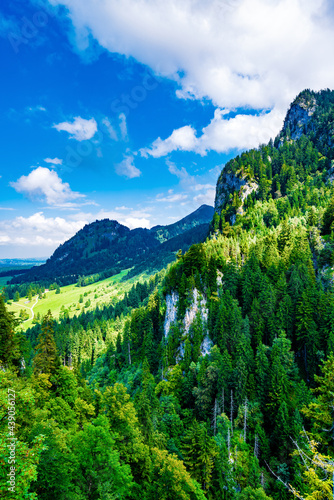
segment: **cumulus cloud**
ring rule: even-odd
[[[178,168],[175,164],[171,162],[167,162],[168,168],[170,173],[174,175],[180,179],[180,185],[183,190],[189,193],[192,201],[191,207],[193,208],[203,204],[213,205],[215,197],[215,185],[207,183],[202,184],[200,176],[196,176],[190,175],[184,167]],[[211,176],[212,180],[216,178],[216,171],[214,168],[214,172],[209,172],[209,177]]]
[[[178,85],[177,96],[182,99],[209,100],[218,108],[214,118],[198,138],[193,127],[188,125],[175,130],[165,139],[158,138],[151,147],[140,150],[143,156],[161,157],[173,151],[194,151],[202,155],[211,149],[218,152],[254,147],[279,133],[287,107],[294,97],[304,88],[320,89],[334,86],[334,55],[332,49],[334,42],[334,19],[331,0],[199,0],[195,2],[190,0],[156,0],[124,0],[120,3],[116,0],[85,0],[49,0],[55,5],[66,5],[81,49],[92,47],[91,39],[108,51],[134,57],[138,61],[148,66],[158,75],[176,81]],[[227,120],[223,116],[224,108],[235,109],[272,110],[264,115],[246,115]]]
[[[11,182],[10,184],[16,191],[25,195],[32,199],[38,199],[45,200],[48,205],[60,207],[74,207],[72,200],[75,200],[84,197],[82,194],[72,191],[68,183],[64,183],[55,171],[44,167],[37,167],[26,176],[22,176],[15,182]]]
[[[197,141],[196,136],[196,131],[190,126],[185,126],[178,129],[174,130],[170,137],[164,140],[160,138],[156,139],[150,148],[144,148],[140,150],[141,154],[145,157],[152,156],[156,158],[159,157],[164,156],[171,152],[176,150],[187,151],[192,151],[195,149]]]
[[[334,86],[333,44],[334,40],[333,19],[330,0],[199,0],[195,2],[190,0],[155,0],[124,0],[120,3],[116,0],[85,0],[51,0],[52,4],[66,5],[76,33],[88,43],[92,36],[101,46],[109,51],[131,56],[151,68],[157,74],[176,80],[179,84],[178,97],[183,98],[199,99],[208,98],[218,107],[249,107],[255,109],[285,108],[294,96],[302,89],[308,87],[316,89]]]
[[[46,217],[42,212],[38,212],[28,217],[19,216],[11,220],[0,220],[0,246],[13,249],[17,256],[49,256],[57,246],[71,237],[89,221],[83,219],[74,221],[65,219],[60,217]],[[24,250],[20,250],[24,246]]]
[[[282,111],[274,110],[268,113],[263,113],[259,115],[239,114],[232,118],[225,117],[225,110],[216,109],[214,116],[209,125],[202,129],[202,135],[196,138],[196,132],[192,127],[187,126],[174,130],[172,134],[167,138],[163,140],[159,138],[155,140],[150,148],[145,148],[141,150],[141,154],[146,157],[151,156],[155,158],[165,156],[176,150],[193,151],[203,156],[212,150],[221,153],[227,152],[232,149],[248,149],[267,142],[276,135],[277,132],[282,125],[284,114]]]
[[[63,160],[58,158],[46,158],[45,157],[44,162],[54,165],[61,165],[63,164]]]
[[[130,179],[138,177],[141,175],[141,171],[134,165],[133,160],[134,162],[134,157],[131,155],[126,157],[123,161],[115,166],[115,171],[119,176],[123,176]]]
[[[112,220],[116,220],[122,224],[132,229],[140,227],[147,228],[151,227],[150,214],[146,209],[142,210],[137,210],[129,208],[126,214],[117,210],[123,210],[127,207],[119,207],[114,210],[109,211],[103,210],[94,215],[91,220],[101,219],[108,218]]]
[[[63,122],[58,124],[54,124],[52,127],[59,131],[65,131],[70,134],[70,138],[78,141],[89,140],[94,136],[97,131],[97,126],[96,119],[92,118],[88,120],[84,119],[79,116],[74,118],[72,123],[70,122]]]

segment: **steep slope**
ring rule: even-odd
[[[64,364],[74,362],[88,378],[93,395],[88,402],[109,419],[116,448],[140,485],[138,496],[149,498],[230,499],[289,500],[298,492],[298,498],[328,498],[332,497],[333,445],[331,426],[333,421],[334,321],[334,197],[331,176],[331,135],[322,137],[323,150],[317,148],[315,130],[330,130],[330,124],[315,122],[310,131],[292,138],[287,125],[275,142],[244,153],[230,162],[217,185],[217,208],[211,226],[212,237],[194,245],[170,267],[163,280],[149,297],[139,298],[139,290],[123,299],[123,305],[136,304],[121,330],[115,307],[110,328],[117,341],[111,341],[106,327],[111,312],[98,310],[55,325],[55,341]],[[61,460],[53,461],[52,476],[48,465],[55,454],[52,440],[48,460],[40,460],[41,477],[54,477],[54,466],[62,473]],[[197,489],[185,489],[180,482],[181,461]],[[242,198],[239,191],[252,183],[258,186]],[[52,416],[64,413],[58,402],[51,406]],[[59,376],[57,393],[68,395],[68,376],[63,393]],[[36,341],[40,330],[37,326],[27,337]],[[46,480],[47,494],[51,498],[54,491]],[[80,400],[72,398],[69,402],[75,410]],[[165,481],[156,492],[161,476]],[[156,248],[173,243],[173,238]],[[68,370],[74,375],[80,370]]]
[[[131,230],[116,221],[105,219],[87,225],[70,239],[58,247],[52,256],[41,266],[35,267],[23,275],[13,279],[12,283],[56,280],[61,284],[67,284],[75,282],[79,275],[90,275],[96,273],[114,274],[122,270],[136,266],[132,274],[145,269],[160,269],[175,257],[174,253],[180,248],[184,250],[188,249],[191,244],[201,241],[207,234],[214,210],[211,206],[203,205],[194,212],[176,223],[165,226],[156,226],[150,230],[141,228]]]
[[[252,498],[289,499],[293,486],[300,491],[299,498],[317,498],[313,488],[323,488],[325,463],[310,475],[310,437],[319,443],[319,449],[329,465],[333,463],[333,443],[328,431],[332,422],[334,322],[334,199],[331,175],[332,137],[330,117],[334,109],[333,93],[313,93],[307,92],[298,97],[288,112],[281,134],[275,141],[236,157],[227,164],[218,181],[215,212],[211,227],[212,236],[203,243],[194,245],[171,266],[163,282],[163,289],[151,296],[146,306],[133,311],[115,345],[110,345],[107,353],[93,369],[91,380],[103,380],[102,386],[110,383],[102,370],[113,372],[113,380],[125,384],[135,406],[148,443],[154,443],[157,435],[169,453],[181,457],[194,478],[199,479],[207,498]],[[317,496],[327,498],[332,490],[331,482],[328,492]],[[312,392],[320,382],[322,389]],[[290,492],[284,490],[282,483],[286,484]],[[326,380],[319,378],[327,371]],[[304,441],[305,428],[309,434]]]
[[[334,141],[333,137],[334,131],[334,93],[330,90],[324,90],[320,92],[314,92],[307,89],[300,93],[292,103],[287,113],[282,130],[275,142],[275,144],[281,143],[285,140],[298,140],[303,134],[308,136],[308,137],[321,153],[332,159],[334,156]]]
[[[211,220],[213,215],[213,208],[207,205],[203,205],[192,213],[179,221],[169,225],[165,226],[155,226],[150,229],[151,233],[155,235],[153,236],[157,239],[162,243],[167,241],[187,231],[192,228],[202,224],[207,224],[207,222]]]
[[[234,224],[238,215],[242,215],[247,204],[246,200],[249,196],[253,201],[257,199],[278,198],[286,194],[287,184],[291,184],[298,180],[302,182],[306,180],[307,176],[320,172],[331,172],[331,161],[334,157],[334,92],[329,90],[317,92],[306,90],[298,95],[291,105],[287,113],[282,130],[273,142],[259,148],[243,153],[227,163],[218,178],[216,191],[215,210],[219,215],[223,212],[226,222]]]

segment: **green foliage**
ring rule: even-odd
[[[333,282],[334,242],[332,229],[333,217],[333,191],[328,179],[332,174],[333,140],[324,141],[324,131],[332,130],[334,95],[328,91],[316,94],[306,90],[294,103],[304,109],[317,104],[303,135],[289,117],[276,141],[244,153],[228,162],[218,182],[217,199],[221,205],[213,218],[207,240],[182,249],[166,273],[134,286],[119,300],[93,311],[85,310],[71,319],[65,306],[57,323],[49,315],[26,334],[26,350],[18,346],[11,317],[0,302],[3,328],[0,345],[3,387],[12,379],[18,394],[18,436],[23,451],[36,453],[22,473],[23,495],[45,499],[123,498],[162,499],[287,500],[298,492],[299,498],[329,498],[332,481],[334,442],[333,437],[334,307]],[[89,259],[114,247],[105,239],[97,239],[98,226],[89,225],[77,237]],[[154,228],[156,248],[171,245],[179,226]],[[141,248],[147,235],[140,231],[134,237],[124,258],[128,264],[135,265],[133,244]],[[82,295],[82,304],[91,299],[89,288],[81,289],[89,278],[80,272],[77,293]],[[27,368],[16,373],[13,367],[23,355]],[[20,289],[10,288],[7,293],[12,297]],[[74,243],[72,250],[77,257],[79,250]],[[1,402],[4,407],[5,394],[2,390]],[[105,230],[109,223],[101,221]]]
[[[50,310],[43,319],[42,324],[42,330],[37,340],[38,342],[36,349],[37,352],[34,358],[33,365],[34,371],[36,375],[43,374],[54,374],[57,370],[60,364],[56,346],[54,339],[53,324],[53,320],[52,315]]]
[[[20,344],[22,343],[22,339],[19,335],[15,334],[14,330],[16,322],[15,321],[12,314],[7,312],[4,301],[2,296],[0,294],[0,365],[5,366],[18,365],[21,354],[20,349]]]

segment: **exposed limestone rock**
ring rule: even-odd
[[[313,128],[311,123],[311,119],[317,107],[316,97],[300,96],[292,103],[287,113],[284,123],[282,133],[281,131],[280,145],[284,143],[284,138],[292,140],[298,140],[304,133],[312,131]],[[287,132],[289,128],[290,133]]]
[[[196,287],[193,291],[193,301],[191,307],[186,311],[185,316],[183,322],[184,328],[184,332],[187,336],[190,327],[194,320],[198,311],[200,311],[203,323],[207,323],[208,315],[207,300],[203,297],[200,298],[200,295]]]
[[[186,337],[189,333],[189,330],[196,317],[197,314],[200,314],[203,324],[203,330],[205,334],[201,347],[201,351],[202,355],[208,354],[213,344],[209,337],[207,328],[208,314],[207,299],[200,294],[196,288],[193,291],[193,298],[191,306],[186,311],[183,321],[183,332]],[[177,306],[179,298],[178,293],[174,292],[172,294],[166,296],[166,303],[167,307],[164,325],[164,330],[165,338],[167,338],[169,333],[170,327],[177,319]],[[184,355],[184,342],[181,342],[178,353],[177,360],[180,361]]]
[[[176,292],[172,292],[172,294],[166,296],[166,304],[167,306],[165,319],[164,326],[164,331],[165,339],[168,335],[171,324],[175,322],[177,317],[177,305],[179,298],[178,294]]]
[[[215,207],[215,211],[220,214],[224,206],[234,192],[237,191],[240,199],[243,205],[246,198],[254,191],[258,190],[258,185],[256,182],[248,180],[246,175],[240,175],[229,172],[222,171],[217,182],[216,190]],[[242,205],[237,209],[237,214],[243,214],[243,210]],[[235,215],[231,219],[231,223],[234,224],[235,220]]]
[[[201,352],[202,356],[205,356],[207,354],[209,354],[211,349],[213,345],[213,343],[207,334],[204,339],[201,346]]]
[[[207,328],[208,315],[208,311],[207,302],[206,298],[201,295],[196,288],[193,291],[193,300],[192,304],[185,314],[183,322],[184,328],[184,333],[188,335],[190,326],[194,321],[198,313],[200,314],[203,324],[203,330],[205,334],[201,347],[201,353],[203,356],[209,353],[212,346],[212,341],[210,340]],[[180,356],[183,357],[184,353],[184,347],[182,344],[180,347]]]

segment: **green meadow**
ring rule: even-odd
[[[134,283],[148,279],[150,275],[142,274],[124,281],[120,281],[127,274],[129,270],[123,270],[122,272],[106,279],[83,287],[79,287],[74,284],[66,286],[60,288],[60,293],[56,294],[56,290],[48,290],[43,297],[36,304],[37,296],[33,296],[30,302],[27,297],[22,297],[18,302],[8,301],[8,310],[14,312],[15,317],[19,317],[21,309],[29,315],[29,319],[22,322],[21,326],[24,331],[33,325],[33,317],[31,307],[34,313],[34,317],[40,320],[50,309],[54,318],[57,319],[67,312],[70,318],[82,312],[92,310],[99,306],[115,304],[124,297],[124,293],[130,289]]]

